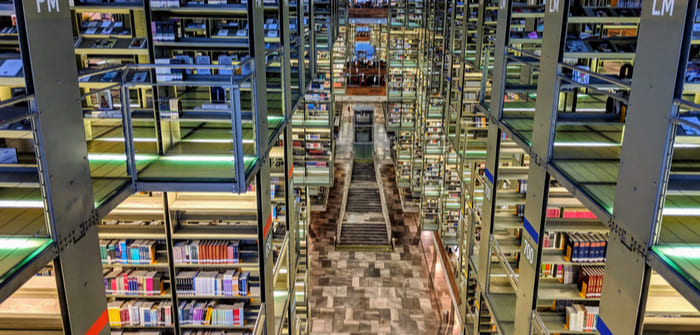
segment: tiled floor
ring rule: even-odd
[[[327,211],[312,213],[310,235],[310,304],[311,334],[444,334],[440,321],[441,300],[435,296],[424,257],[415,214],[403,215],[393,176],[394,169],[389,160],[383,158],[380,162],[383,185],[392,223],[392,233],[397,242],[393,252],[335,251],[330,239],[335,236],[336,225],[347,166],[341,161],[337,162],[335,180],[328,202]]]

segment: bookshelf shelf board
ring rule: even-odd
[[[515,318],[514,311],[516,303],[516,296],[513,294],[497,294],[489,293],[485,295],[486,299],[485,300],[489,309],[493,314],[498,328],[501,334],[508,335],[514,335],[514,322]]]
[[[2,76],[1,78],[0,76],[0,87],[17,87],[24,86],[26,85],[25,78],[23,77],[6,77]]]
[[[595,219],[581,219],[547,218],[546,220],[547,230],[553,232],[578,232],[583,231],[603,233],[609,231],[608,227],[599,220]]]
[[[540,44],[542,43],[542,39],[540,38],[536,39],[522,38],[511,38],[508,40],[510,44]]]
[[[641,18],[632,16],[628,17],[624,17],[622,16],[618,17],[612,16],[605,17],[591,16],[571,16],[567,18],[567,22],[571,24],[614,24],[625,23],[638,24]],[[637,28],[633,25],[628,26],[622,26],[616,28]]]
[[[240,300],[247,301],[245,300],[255,301],[255,300],[259,301],[262,297],[260,295],[256,295],[250,294],[246,296],[234,295],[235,296],[212,295],[188,295],[178,294],[178,300],[199,300],[203,299],[212,300]]]
[[[521,228],[523,225],[523,218],[516,215],[495,215],[494,219],[495,225],[502,229],[506,229],[510,228],[514,229],[517,228]]]
[[[500,206],[501,205],[524,205],[526,196],[525,194],[510,192],[496,192],[496,204]]]
[[[162,300],[167,299],[172,299],[172,294],[169,288],[163,294],[157,295],[130,294],[106,294],[106,298],[123,299],[151,299],[156,300],[158,299]]]
[[[92,1],[88,0],[83,3],[77,3],[72,6],[71,9],[76,11],[83,12],[111,13],[118,13],[115,11],[124,10],[144,10],[144,5],[142,1],[128,1],[104,2]]]
[[[143,239],[150,240],[165,239],[166,237],[165,229],[164,225],[144,225],[140,226],[134,225],[98,225],[98,232],[100,239]]]
[[[221,5],[190,5],[178,7],[151,8],[151,12],[168,13],[174,16],[192,16],[201,17],[228,18],[232,16],[236,17],[247,18],[247,4],[223,4]]]
[[[635,53],[608,52],[572,52],[571,52],[564,52],[564,58],[572,58],[577,59],[584,58],[589,59],[612,60],[634,60],[635,56]]]
[[[167,257],[164,255],[157,255],[156,262],[149,264],[141,264],[123,263],[125,264],[117,263],[108,264],[106,263],[102,263],[103,268],[166,268],[170,265],[168,265]]]
[[[238,38],[213,38],[205,40],[198,39],[194,40],[183,39],[178,41],[153,41],[154,46],[159,47],[182,49],[223,49],[246,50],[248,49],[248,37],[242,37]]]
[[[236,264],[189,264],[175,263],[174,266],[177,269],[191,269],[195,268],[204,269],[241,269],[241,271],[248,271],[252,273],[259,273],[259,257],[250,255],[243,256],[242,254],[241,258],[241,262]]]
[[[216,226],[212,225],[200,227],[184,226],[180,226],[173,234],[173,239],[176,240],[212,239],[217,240],[255,240],[258,238],[257,231],[257,225],[247,225]]]
[[[566,299],[569,300],[600,300],[600,298],[583,298],[580,294],[580,292],[577,288],[577,284],[565,284],[561,283],[556,279],[541,279],[539,284],[538,295],[539,299],[548,300]]]
[[[584,334],[598,334],[598,331],[571,331],[565,328],[564,326],[566,322],[566,315],[562,313],[550,312],[538,312],[539,315],[544,324],[547,331],[551,334],[565,334],[569,335]]]

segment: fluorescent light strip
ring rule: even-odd
[[[665,207],[663,210],[663,215],[666,216],[700,216],[700,208],[671,208]]]
[[[668,256],[679,257],[689,259],[700,259],[700,246],[680,246],[676,247],[664,246],[660,246],[659,251]]]
[[[690,143],[674,143],[674,148],[687,149],[696,148],[700,148],[700,144]]]
[[[0,200],[0,208],[43,208],[43,201],[39,200]]]
[[[615,147],[620,146],[622,145],[617,143],[603,142],[555,142],[554,146],[559,147]]]
[[[101,138],[98,138],[93,141],[114,142],[124,142],[125,140],[124,138],[118,137],[105,137]],[[158,139],[154,138],[134,138],[134,142],[141,143],[156,143]]]
[[[22,238],[0,238],[0,250],[5,250],[24,249],[35,248],[39,246],[43,243],[45,243],[44,239],[39,241],[35,240]]]

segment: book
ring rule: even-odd
[[[5,77],[14,77],[18,75],[22,69],[22,63],[21,59],[6,59],[0,66],[0,76]]]
[[[199,55],[195,56],[195,62],[196,64],[207,65],[211,64],[210,57],[207,55]],[[211,75],[211,69],[209,68],[198,68],[197,70],[197,74],[200,75]]]
[[[116,39],[98,39],[93,42],[92,48],[113,48],[115,45],[117,41]]]
[[[148,76],[148,72],[138,72],[133,75],[132,80],[134,82],[145,82]]]
[[[119,71],[109,71],[102,76],[101,81],[104,82],[109,82],[114,81],[119,73]]]
[[[566,43],[566,52],[575,53],[582,53],[589,52],[591,51],[584,41],[578,40],[567,40]]]
[[[113,103],[111,93],[110,91],[102,91],[97,93],[97,97],[98,109],[101,110],[112,110],[113,108]]]
[[[137,49],[144,48],[146,44],[146,39],[137,37],[138,38],[133,38],[130,43],[129,46],[130,49]]]

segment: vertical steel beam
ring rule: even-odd
[[[274,303],[273,262],[271,250],[272,244],[272,234],[270,234],[271,220],[270,195],[270,170],[267,151],[269,145],[268,132],[266,84],[266,72],[264,32],[264,9],[262,0],[247,1],[249,29],[249,51],[254,60],[253,104],[254,108],[254,122],[259,169],[256,178],[256,194],[258,217],[259,257],[262,301],[269,307],[265,309],[266,315],[266,329],[274,329]],[[237,175],[236,179],[240,182],[244,182],[245,178]]]
[[[296,318],[296,310],[295,306],[296,292],[296,288],[295,284],[297,271],[297,258],[300,256],[297,254],[298,234],[298,224],[295,203],[293,175],[293,160],[292,137],[291,126],[287,126],[283,131],[284,164],[285,170],[284,175],[285,189],[286,223],[289,234],[289,241],[288,246],[289,250],[289,265],[288,274],[290,291],[289,312],[289,335],[296,335],[294,325]]]
[[[280,62],[282,98],[283,102],[283,114],[286,119],[291,119],[293,112],[291,93],[291,77],[290,34],[291,30],[289,24],[289,4],[288,0],[281,0],[279,3],[279,16],[281,40],[283,46],[282,51],[282,58]]]
[[[256,141],[256,149],[258,153],[263,153],[267,151],[269,145],[268,136],[267,103],[266,87],[267,83],[266,76],[266,72],[267,66],[265,58],[264,25],[264,9],[262,0],[247,1],[247,13],[249,25],[249,48],[250,56],[254,59],[253,70],[254,74],[253,91],[254,122]],[[260,160],[261,166],[265,164],[266,158]]]
[[[536,110],[534,118],[531,163],[528,175],[528,191],[526,195],[526,200],[523,237],[520,251],[519,278],[514,328],[516,333],[526,333],[530,329],[531,313],[537,302],[537,290],[539,282],[539,272],[541,260],[541,247],[545,224],[550,180],[550,176],[545,169],[550,159],[553,146],[559,95],[558,64],[562,58],[569,4],[569,0],[560,0],[548,4],[545,11],[542,53],[540,60],[540,71],[537,90]]]
[[[94,219],[94,202],[81,109],[72,32],[71,15],[68,3],[64,1],[42,1],[24,0],[15,2],[20,45],[28,94],[35,94],[35,102],[33,106],[38,114],[34,120],[34,132],[37,157],[45,206],[52,236],[59,243],[59,256],[56,262],[57,283],[63,318],[64,328],[67,333],[83,334],[91,329],[100,334],[108,334],[106,305],[96,229],[90,229]]]
[[[659,220],[671,159],[674,127],[671,120],[677,113],[672,101],[681,94],[686,62],[680,55],[687,55],[688,42],[692,31],[697,0],[674,0],[668,8],[667,1],[647,1],[643,3],[638,37],[635,67],[655,71],[635,71],[632,82],[617,186],[616,190],[612,232],[608,246],[606,276],[604,277],[600,310],[601,334],[633,334],[641,332],[640,323],[644,312],[628,306],[643,306],[646,295],[645,288],[649,270],[644,261],[644,256],[654,239],[654,230]]]

